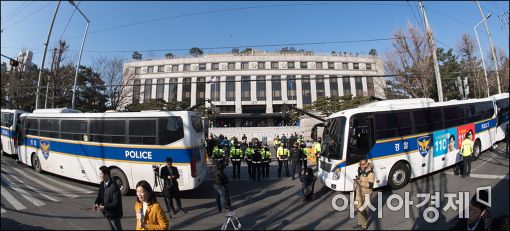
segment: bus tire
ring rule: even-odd
[[[122,196],[126,196],[130,189],[128,180],[124,173],[119,169],[117,168],[112,168],[110,172],[110,176],[113,181],[118,185]]]
[[[35,154],[32,154],[32,166],[34,170],[38,173],[41,173],[42,171],[42,169],[40,161],[37,155],[37,154],[33,153]]]
[[[400,162],[394,165],[391,170],[388,177],[388,183],[393,190],[397,190],[402,188],[407,185],[408,182],[410,178],[410,171],[409,167],[404,163]]]
[[[472,158],[471,156],[472,161],[474,161],[478,159],[481,153],[481,147],[480,140],[477,139],[474,144],[473,149]]]

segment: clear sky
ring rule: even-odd
[[[289,44],[336,42],[340,43],[297,45],[293,45],[295,48],[329,53],[333,50],[344,52],[366,54],[373,47],[381,54],[391,48],[391,40],[374,41],[344,42],[390,38],[398,28],[405,28],[408,22],[423,27],[423,18],[417,1],[341,2],[306,2],[302,1],[270,2],[239,2],[231,1],[217,2],[113,1],[75,1],[91,22],[81,64],[90,65],[92,58],[102,55],[115,56],[130,59],[133,50],[141,51],[144,57],[163,57],[165,53],[171,52],[175,55],[186,55],[191,47],[200,47],[207,53],[229,52],[232,48],[216,49],[203,49],[222,47],[237,47],[241,49],[262,45],[279,45],[255,48],[261,50],[276,51]],[[41,1],[26,2],[20,1],[1,1],[1,53],[11,57],[17,56],[21,48],[28,48],[34,52],[33,62],[39,66],[42,59],[44,44],[57,2]],[[473,27],[482,20],[476,2],[471,1],[431,2],[424,3],[434,36],[440,43],[436,46],[456,49],[462,34],[466,33],[475,38]],[[84,19],[68,1],[62,1],[57,16],[50,41],[50,48],[55,47],[60,37],[68,41],[71,51],[69,61],[76,62],[86,24]],[[485,15],[493,14],[487,21],[494,45],[503,49],[507,56],[509,52],[509,40],[508,33],[502,22],[503,12],[509,12],[508,1],[481,1],[481,5]],[[483,50],[487,53],[490,48],[484,26],[480,25],[478,30]],[[46,68],[50,56],[48,51]],[[2,56],[2,62],[9,62]],[[149,50],[169,50],[167,51],[147,51]]]

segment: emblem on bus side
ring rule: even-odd
[[[421,155],[424,157],[427,155],[430,149],[431,145],[431,137],[429,136],[422,136],[417,139],[418,147],[418,149]]]
[[[40,145],[43,156],[46,159],[48,159],[50,152],[50,143],[49,141],[41,140],[40,141]]]

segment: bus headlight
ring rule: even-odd
[[[339,180],[341,171],[339,170],[341,169],[336,169],[333,173],[332,181],[333,180]]]

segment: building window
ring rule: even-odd
[[[248,69],[248,62],[241,62],[241,69],[246,70],[244,69]]]
[[[312,103],[311,98],[311,91],[310,76],[308,75],[303,75],[302,78],[302,87],[303,93],[302,91],[303,97],[303,103],[304,105],[308,105]]]
[[[199,70],[206,70],[206,63],[200,63],[199,66]]]
[[[212,63],[211,68],[211,70],[219,70],[219,63]]]
[[[196,102],[199,103],[203,100],[205,99],[205,77],[198,77],[197,80],[196,87],[197,85],[196,96]]]
[[[347,70],[348,68],[348,63],[344,63],[346,62],[342,63],[342,68],[343,70]]]
[[[190,69],[190,64],[184,64],[184,68],[183,71],[189,71]]]
[[[185,102],[187,102],[190,107],[191,100],[191,78],[184,78],[183,81],[182,101]]]
[[[158,72],[164,72],[164,66],[158,66]]]
[[[176,65],[172,65],[172,72],[177,72],[178,70],[179,65],[177,63]]]
[[[258,69],[265,69],[265,62],[258,62]]]
[[[148,72],[146,73],[154,73],[154,67],[153,66],[149,66],[148,68]]]
[[[355,84],[356,92],[356,96],[362,96],[363,94],[362,78],[360,77],[355,77]]]
[[[374,82],[372,77],[368,77],[366,78],[367,84],[368,96],[375,96],[374,86]]]
[[[353,69],[358,70],[359,70],[359,63],[353,63]]]
[[[144,102],[149,101],[147,100],[151,99],[152,89],[152,79],[147,79],[145,80],[144,89]]]
[[[250,76],[242,76],[241,79],[241,100],[244,101],[250,101],[251,99],[251,85]]]
[[[235,63],[234,62],[230,62],[229,64],[228,62],[228,70],[234,70],[235,68]]]
[[[334,69],[334,62],[328,62],[328,69]]]
[[[316,78],[316,86],[317,98],[321,97],[325,97],[325,91],[324,76],[322,75],[317,75]]]
[[[140,74],[141,72],[141,67],[135,67],[134,70],[135,74]]]
[[[343,84],[344,96],[351,95],[352,95],[351,90],[350,77],[347,76],[347,77],[342,78]]]
[[[266,77],[264,76],[257,76],[257,81],[256,85],[257,91],[257,100],[266,100]]]
[[[338,91],[338,83],[337,76],[333,75],[332,74],[329,78],[330,82],[330,93],[331,97],[334,97],[339,96]]]
[[[370,63],[366,63],[366,70],[372,70],[372,64]]]
[[[164,79],[157,79],[156,94],[156,98],[159,99],[163,99],[164,93]]]
[[[287,64],[288,68],[289,69],[295,69],[295,62],[288,62],[288,66]]]
[[[138,80],[134,80],[133,85],[133,94],[132,92],[133,99],[133,103],[139,103],[140,101],[140,92],[141,84],[141,80],[137,79]]]
[[[307,69],[308,67],[307,66],[307,62],[300,62],[300,69]]]
[[[323,62],[316,62],[316,69],[323,69]]]
[[[271,80],[272,84],[272,99],[275,100],[280,100],[282,99],[281,94],[281,77],[279,76],[272,76]]]
[[[288,100],[296,100],[296,76],[294,75],[288,75],[287,78],[287,96]]]
[[[278,62],[271,62],[271,69],[278,69]]]
[[[226,100],[229,101],[234,101],[235,99],[235,90],[236,92],[235,85],[235,76],[227,76],[226,79]]]
[[[216,76],[213,76],[211,79],[211,92],[212,96],[211,97],[213,101],[220,101],[220,78]]]
[[[173,78],[175,79],[170,79],[169,88],[169,97],[168,102],[177,101],[177,90],[178,86],[177,79]]]

